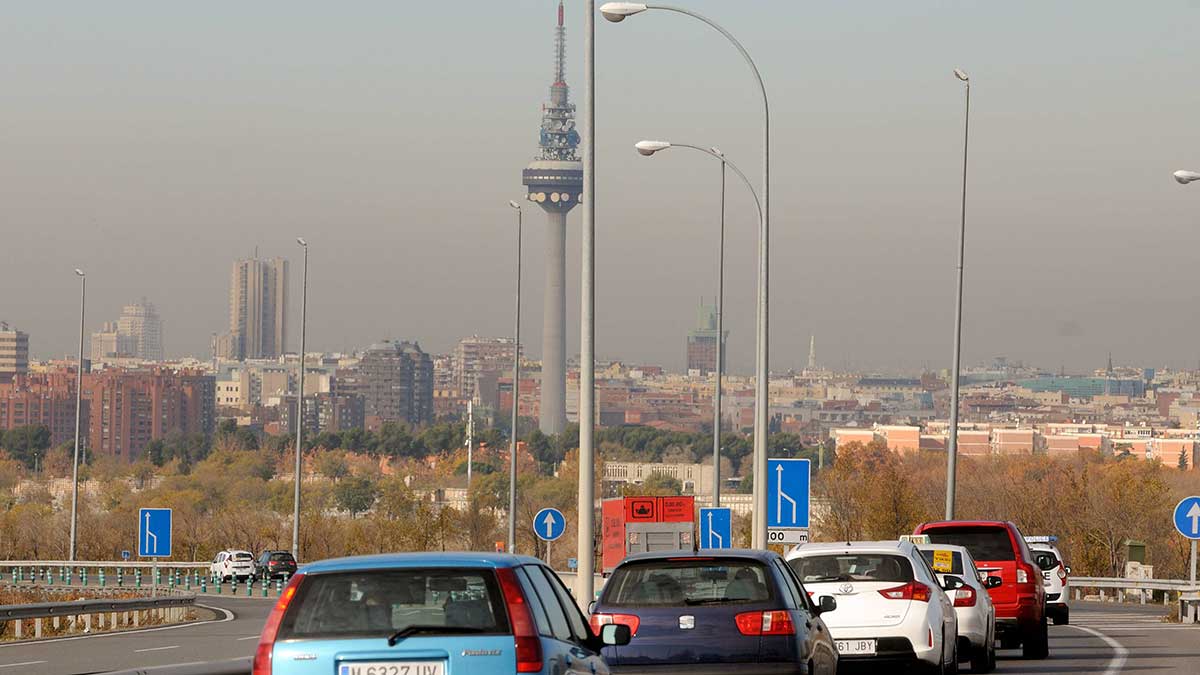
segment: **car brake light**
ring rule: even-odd
[[[272,675],[272,654],[274,644],[282,618],[295,595],[298,585],[303,578],[304,574],[298,574],[293,576],[275,604],[265,623],[252,663],[252,675]]]
[[[901,600],[911,600],[925,602],[929,602],[931,594],[929,587],[915,580],[904,585],[887,589],[878,590],[879,594],[888,599]]]
[[[1067,578],[1067,575],[1064,568],[1060,562],[1057,572],[1059,579],[1065,583]]]
[[[760,611],[739,613],[735,617],[735,622],[739,631],[743,635],[753,636],[766,635],[795,635],[795,627],[789,612],[785,610],[776,610],[774,611]]]
[[[593,634],[599,636],[602,626],[609,624],[618,624],[627,625],[630,629],[631,636],[636,635],[640,622],[640,616],[629,614],[616,614],[600,613],[591,615],[590,622]]]
[[[496,571],[505,600],[515,640],[517,672],[541,672],[543,665],[540,640],[528,605],[512,568],[501,568]]]
[[[958,607],[975,607],[977,599],[976,591],[970,586],[965,586],[956,590],[953,606]]]

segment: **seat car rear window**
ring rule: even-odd
[[[964,574],[962,554],[956,551],[943,550],[939,552],[934,550],[929,550],[921,549],[920,552],[922,556],[929,565],[932,571],[939,574],[948,574],[959,575]],[[940,553],[936,557],[935,553]],[[949,565],[945,564],[949,561]]]
[[[445,634],[478,633],[507,634],[509,630],[504,602],[492,571],[481,569],[430,568],[424,569],[412,568],[315,574],[304,579],[280,625],[279,639],[320,638],[379,635],[387,636],[409,627],[422,627],[422,634],[438,635],[437,627],[447,627]]]
[[[816,583],[840,581],[879,582],[906,582],[913,579],[912,565],[904,556],[887,554],[858,554],[850,553],[806,556],[790,560],[789,564],[803,583]]]
[[[270,555],[270,560],[275,561],[292,562],[294,559],[290,553],[281,552],[279,553],[274,553]]]
[[[253,561],[253,556],[249,553],[235,553],[233,556],[233,560],[237,562],[246,562]]]
[[[927,530],[923,533],[928,535],[932,543],[957,545],[966,547],[976,561],[990,561],[1015,560],[1017,556],[1006,528],[981,526],[949,529],[940,528]]]
[[[601,603],[612,607],[633,606],[689,606],[734,604],[764,602],[774,598],[774,582],[765,566],[754,560],[713,559],[709,560],[644,561],[619,566],[605,587]]]

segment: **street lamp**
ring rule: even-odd
[[[719,160],[722,167],[720,197],[720,227],[718,264],[717,327],[716,378],[714,396],[713,447],[713,508],[720,507],[720,453],[721,409],[724,341],[723,330],[723,305],[725,214],[725,170],[727,166],[733,169],[746,185],[754,198],[760,222],[762,218],[762,212],[758,197],[749,181],[741,171],[717,148],[706,149],[702,147],[688,144],[673,144],[668,142],[643,140],[634,145],[642,156],[651,156],[656,153],[674,146],[688,148],[703,152]]]
[[[579,394],[579,474],[577,504],[577,561],[576,596],[585,607],[594,597],[595,545],[594,427],[595,423],[595,207],[596,200],[595,183],[595,0],[585,0],[584,33],[584,84],[583,131],[581,140],[583,171],[581,241],[581,306]]]
[[[514,343],[511,422],[510,437],[510,479],[508,507],[508,553],[515,553],[516,525],[517,446],[518,406],[520,367],[520,331],[522,232],[522,209],[516,201],[510,200],[508,205],[517,211],[517,224],[516,286]]]
[[[1186,184],[1200,179],[1200,173],[1187,170],[1180,170],[1173,173],[1175,180],[1181,184]]]
[[[296,418],[297,424],[297,430],[295,456],[294,500],[292,554],[294,559],[299,560],[299,527],[300,517],[302,466],[303,408],[306,338],[307,273],[308,263],[308,245],[305,239],[297,237],[296,241],[303,249],[302,299],[301,334],[297,412]]]
[[[86,302],[86,275],[81,269],[75,268],[75,273],[80,279],[80,307],[80,322],[76,393],[76,410],[73,466],[72,499],[69,550],[68,560],[73,562],[76,558],[77,536],[78,475],[80,452],[81,404],[84,334],[84,322]]]
[[[752,546],[756,548],[766,548],[767,540],[767,443],[769,411],[768,300],[769,260],[769,139],[769,107],[766,89],[756,65],[746,50],[734,36],[718,24],[704,16],[685,8],[670,5],[618,2],[609,2],[601,6],[601,14],[612,23],[621,22],[627,17],[652,9],[676,12],[702,21],[723,35],[733,44],[749,65],[761,92],[763,107],[763,182],[761,192],[761,210],[758,258],[758,295],[756,313],[756,379],[755,400]]]
[[[956,77],[965,84],[966,103],[964,117],[964,134],[961,205],[956,274],[957,284],[954,319],[954,332],[951,379],[950,423],[947,450],[947,479],[945,509],[945,520],[954,519],[956,488],[956,476],[959,400],[959,378],[960,370],[965,238],[965,219],[967,176],[967,154],[969,135],[969,114],[970,80],[965,72],[957,68],[953,71]]]

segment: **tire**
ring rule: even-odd
[[[986,646],[982,646],[973,650],[970,662],[970,671],[973,673],[987,673],[992,671],[995,667],[995,651],[994,640]]]
[[[1065,625],[1069,624],[1069,609],[1065,604],[1062,608],[1056,611],[1053,617],[1053,625]]]
[[[1045,616],[1043,616],[1039,626],[1034,629],[1031,633],[1025,635],[1022,646],[1023,658],[1039,660],[1047,658],[1049,653],[1048,646],[1048,627]]]

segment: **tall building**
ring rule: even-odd
[[[14,375],[8,382],[0,378],[0,430],[9,430],[25,426],[44,426],[51,432],[51,446],[58,446],[73,439],[76,407],[75,386],[75,376],[73,371],[58,371],[60,372]],[[82,417],[86,421],[88,413],[88,401],[82,401]]]
[[[397,421],[415,425],[433,422],[433,363],[430,355],[424,352],[416,342],[386,341],[371,346],[363,353],[359,363],[352,368],[339,370],[333,380],[335,395],[357,395],[363,399],[365,417],[383,421]]]
[[[119,331],[117,322],[105,322],[100,330],[91,335],[90,346],[90,357],[92,362],[97,363],[105,360],[133,358],[134,347],[130,338]]]
[[[817,370],[817,364],[815,346],[815,335],[810,336],[810,347],[806,369],[811,372]]]
[[[139,302],[123,306],[122,313],[117,322],[117,332],[129,341],[133,357],[149,361],[162,361],[164,357],[162,321],[154,305],[144,298]]]
[[[566,423],[565,308],[565,250],[567,213],[580,201],[584,173],[576,151],[580,136],[575,127],[575,105],[569,102],[567,85],[564,78],[565,54],[564,9],[560,0],[555,38],[555,54],[554,79],[550,87],[550,100],[544,104],[540,131],[539,154],[523,171],[522,180],[528,191],[527,198],[547,212],[547,233],[545,247],[545,273],[542,374],[539,428],[545,433],[554,434],[562,432]]]
[[[454,364],[456,384],[461,397],[471,399],[478,399],[478,378],[490,374],[511,373],[513,364],[515,341],[511,338],[492,338],[473,336],[459,340],[454,356]]]
[[[237,360],[275,358],[286,352],[286,334],[288,275],[288,263],[284,258],[261,259],[255,258],[238,260],[233,266],[230,289],[230,332],[216,341],[217,356]]]
[[[86,421],[87,446],[89,451],[132,462],[140,458],[150,442],[172,433],[191,434],[211,434],[215,427],[215,377],[192,371],[155,368],[148,370],[110,369],[94,373],[85,373],[83,379],[83,400],[89,406]]]
[[[702,375],[707,375],[716,371],[716,367],[718,343],[717,316],[715,306],[708,306],[701,302],[697,315],[697,326],[688,332],[686,347],[687,371],[697,371]],[[729,331],[724,331],[724,339],[720,340],[720,348],[724,350]],[[722,362],[726,353],[722,351]]]
[[[11,380],[15,375],[28,373],[29,349],[29,343],[28,334],[12,328],[5,322],[0,322],[0,382]]]

